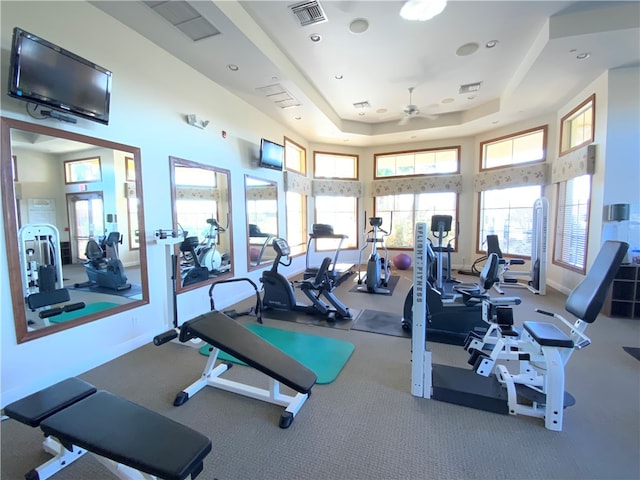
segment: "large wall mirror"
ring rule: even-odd
[[[275,255],[272,245],[272,240],[278,236],[278,209],[277,186],[276,182],[245,175],[245,191],[247,219],[248,270],[254,269],[273,262]]]
[[[183,236],[183,242],[176,246],[176,287],[178,292],[196,288],[212,281],[233,276],[232,233],[229,223],[231,219],[230,171],[174,157],[170,157],[171,183],[174,228]]]
[[[140,152],[138,148],[12,119],[1,118],[1,166],[3,213],[12,301],[17,341],[21,343],[143,305],[149,302],[146,250],[140,168]]]

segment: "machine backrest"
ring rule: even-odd
[[[319,289],[323,286],[325,291],[332,291],[334,287],[328,274],[329,270],[332,260],[330,257],[325,257],[322,262],[313,281],[314,288]]]
[[[94,239],[90,239],[87,243],[85,250],[85,257],[89,260],[93,261],[97,261],[103,258],[104,253],[102,249],[98,243]]]
[[[487,258],[487,260],[480,274],[479,286],[482,290],[486,291],[492,288],[495,282],[499,281],[499,256],[495,253],[490,253]]]
[[[593,323],[597,317],[603,305],[611,284],[628,249],[628,243],[608,240],[604,242],[593,264],[585,277],[572,291],[567,298],[565,306],[567,311],[583,321],[589,323]]]
[[[488,255],[495,253],[499,258],[503,257],[499,244],[498,236],[494,234],[486,236],[487,252]]]

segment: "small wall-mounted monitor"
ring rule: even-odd
[[[12,47],[10,61],[8,94],[13,97],[85,118],[103,124],[108,125],[112,72],[37,36],[15,27],[13,33]]]
[[[261,140],[260,149],[259,166],[281,171],[283,170],[284,154],[284,147],[278,144],[262,138]]]

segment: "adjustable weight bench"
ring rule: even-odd
[[[180,406],[204,387],[209,386],[286,407],[279,421],[280,428],[288,428],[296,415],[309,396],[312,387],[317,379],[316,374],[293,358],[263,339],[223,313],[214,310],[185,322],[180,328],[179,341],[186,342],[197,337],[211,345],[212,349],[201,377],[191,385],[178,393],[174,401],[174,406]],[[221,350],[265,374],[269,377],[269,390],[263,389],[219,377],[233,366],[230,362],[214,365]],[[280,382],[298,393],[294,396],[280,393],[279,388]]]
[[[211,442],[207,437],[192,429],[151,410],[105,391],[99,391],[92,385],[77,378],[70,378],[6,406],[4,411],[7,416],[32,427],[39,426],[45,435],[42,448],[54,457],[25,475],[26,480],[43,480],[50,477],[88,452],[90,452],[120,479],[150,479],[182,480],[188,478],[194,479],[203,470],[203,461],[212,449]]]

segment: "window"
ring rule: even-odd
[[[64,162],[65,178],[65,184],[77,183],[94,182],[101,181],[101,166],[99,157],[93,157],[95,158],[90,158],[66,161]]]
[[[291,191],[286,192],[286,221],[287,241],[289,244],[293,255],[306,252],[307,232],[307,217],[306,213],[307,209],[307,198],[305,195]]]
[[[344,234],[348,236],[342,244],[341,248],[356,248],[358,236],[357,219],[357,197],[324,196],[315,197],[315,223],[332,225],[336,234]],[[316,247],[317,251],[335,249],[338,243],[331,240],[317,240]]]
[[[413,248],[414,232],[414,227],[417,222],[425,222],[430,230],[431,226],[431,216],[436,215],[452,215],[452,230],[443,241],[444,245],[451,241],[452,248],[456,248],[457,226],[457,194],[453,192],[436,192],[430,193],[394,195],[375,197],[375,215],[384,218],[383,228],[387,230],[391,227],[391,235],[385,239],[385,245],[389,248]],[[393,211],[393,225],[388,225]],[[438,241],[434,240],[434,245],[438,245]]]
[[[208,233],[209,229],[207,219],[214,218],[218,219],[218,206],[216,200],[208,193],[216,188],[216,171],[175,166],[175,183],[177,196],[176,201],[176,218],[180,219],[180,228],[190,236],[198,237],[201,242]],[[188,191],[202,191],[201,195],[187,195]]]
[[[547,125],[533,129],[512,134],[508,136],[490,140],[485,142],[481,142],[480,147],[482,155],[480,169],[481,171],[495,168],[511,166],[527,163],[538,162],[544,162],[546,158],[546,141]]]
[[[455,173],[459,172],[459,165],[460,147],[446,147],[448,148],[403,152],[394,152],[374,155],[375,174],[373,178],[380,178],[404,176],[419,175],[444,174]]]
[[[594,142],[594,123],[595,95],[593,95],[561,119],[561,123],[560,156],[583,146]]]
[[[591,175],[583,175],[558,184],[558,207],[556,221],[556,231],[553,262],[557,264],[584,274],[586,270],[587,242],[589,221],[589,209],[591,186]]]
[[[303,175],[306,175],[306,149],[286,137],[284,138],[285,155],[285,169],[288,170],[297,172]]]
[[[343,179],[352,179],[354,180],[358,178],[358,155],[353,155],[323,152],[314,152],[314,178],[320,178]]]
[[[501,250],[503,254],[531,257],[532,248],[533,208],[536,199],[540,198],[543,194],[541,185],[534,185],[484,191],[480,195],[479,235],[477,247],[478,252],[486,251],[486,236],[492,234],[498,235]]]
[[[136,178],[135,169],[135,163],[133,158],[131,157],[125,157],[125,171],[126,181],[131,182],[135,182]]]

